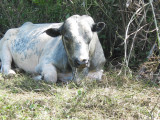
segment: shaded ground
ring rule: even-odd
[[[131,77],[117,76],[116,70],[110,72],[106,72],[103,81],[99,82],[87,80],[83,80],[81,84],[77,85],[74,83],[62,84],[64,83],[57,83],[56,85],[52,85],[42,82],[36,82],[31,79],[28,75],[22,74],[17,74],[17,76],[13,78],[7,78],[3,79],[1,76],[0,85],[0,119],[5,120],[14,120],[20,119],[27,120],[31,119],[36,120],[56,120],[60,119],[77,120],[95,120],[104,120],[102,119],[115,120],[119,119],[122,120],[134,120],[139,119],[144,120],[153,119],[157,120],[160,119],[160,88],[159,86],[148,81],[142,80],[136,80],[136,77]]]

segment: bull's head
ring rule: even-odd
[[[89,67],[90,53],[90,44],[93,38],[93,36],[94,32],[98,32],[102,30],[105,26],[105,23],[101,22],[97,23],[94,23],[93,19],[89,16],[85,15],[81,16],[77,15],[73,15],[64,21],[63,25],[59,28],[53,28],[46,30],[46,33],[51,36],[54,37],[58,37],[56,36],[62,35],[62,38],[63,42],[68,58],[69,61],[72,67],[79,68]]]

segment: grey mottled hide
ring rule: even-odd
[[[39,80],[43,79],[48,82],[52,82],[55,83],[58,79],[63,81],[67,81],[72,79],[72,73],[73,68],[77,68],[78,72],[84,71],[86,68],[89,72],[89,74],[87,73],[84,75],[96,79],[101,79],[103,73],[102,69],[105,63],[105,59],[101,44],[100,43],[98,38],[97,33],[103,29],[105,24],[101,22],[102,23],[94,23],[93,19],[89,16],[83,15],[85,16],[74,15],[69,18],[62,23],[57,23],[35,24],[28,22],[24,23],[21,27],[17,28],[9,29],[1,40],[0,43],[0,58],[2,62],[1,71],[4,75],[16,74],[11,68],[11,64],[13,60],[16,66],[22,69],[26,72],[40,74],[33,79]]]

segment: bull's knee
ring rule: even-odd
[[[47,82],[52,83],[56,83],[57,81],[57,73],[53,73],[52,71],[52,73],[48,73],[44,74],[44,80]]]
[[[42,73],[40,74],[44,77],[43,78],[46,82],[55,83],[57,82],[57,71],[55,67],[51,64],[46,64],[44,65],[43,65],[42,69]]]
[[[3,45],[1,53],[1,59],[2,63],[1,68],[1,72],[6,75],[11,75],[15,74],[15,70],[14,72],[11,68],[12,58],[12,56],[9,49],[7,42],[7,41],[3,43]]]

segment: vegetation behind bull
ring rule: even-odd
[[[28,20],[34,23],[44,23],[57,22],[61,22],[65,19],[74,14],[81,14],[79,15],[86,14],[92,16],[95,21],[103,21],[106,23],[106,27],[104,31],[98,35],[103,46],[106,58],[113,60],[113,65],[115,60],[121,63],[126,62],[133,68],[137,67],[140,63],[145,61],[154,43],[157,43],[157,37],[155,27],[154,18],[152,12],[151,5],[149,4],[149,0],[144,2],[143,0],[134,0],[132,3],[132,0],[0,0],[0,39],[6,31],[11,28],[18,27]],[[157,13],[159,12],[160,4],[159,0],[154,0],[153,4],[158,26],[160,25],[160,17]],[[127,47],[124,46],[127,45]]]

